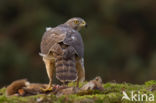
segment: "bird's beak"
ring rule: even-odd
[[[81,27],[83,27],[87,28],[88,25],[87,24],[84,20],[81,24]]]

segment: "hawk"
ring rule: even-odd
[[[47,89],[47,90],[51,88],[52,88],[52,84],[54,69],[56,73],[56,78],[62,82],[62,83],[66,83],[74,81],[77,81],[77,87],[79,84],[79,82],[83,82],[85,79],[84,57],[84,47],[82,38],[79,32],[81,28],[86,27],[87,25],[85,21],[82,18],[76,17],[70,19],[63,24],[57,26],[53,28],[47,28],[47,29],[42,38],[40,47],[41,51],[40,55],[43,57],[43,60],[45,64],[47,73],[49,78],[49,85]]]

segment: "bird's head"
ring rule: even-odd
[[[70,19],[66,22],[65,23],[66,25],[78,31],[82,28],[85,27],[87,27],[87,23],[81,18],[77,17],[75,17]]]

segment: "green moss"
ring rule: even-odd
[[[151,86],[156,84],[156,82],[152,80],[147,82],[143,85],[139,85],[126,83],[120,83],[122,84],[114,83],[107,83],[103,84],[104,90],[104,91],[95,90],[85,91],[77,94],[71,95],[65,95],[60,97],[56,97],[56,96],[52,94],[44,95],[43,94],[31,96],[23,97],[15,97],[17,96],[6,97],[4,92],[5,92],[6,89],[4,88],[0,89],[0,93],[2,93],[2,95],[0,95],[0,103],[39,103],[37,102],[42,103],[133,103],[133,102],[126,100],[121,100],[122,96],[123,96],[122,91],[127,91],[125,92],[129,95],[132,90],[136,92],[139,91],[141,92],[139,93],[146,93],[148,94],[153,93],[155,96],[156,98],[156,91],[150,91]],[[71,83],[68,85],[72,86],[76,84]],[[81,84],[80,84],[81,86],[83,85]],[[150,103],[152,103],[151,101]]]
[[[5,89],[4,87],[0,89],[0,94],[5,94],[6,87]]]
[[[156,85],[156,81],[155,80],[151,80],[144,83],[146,84],[144,85],[149,86]]]

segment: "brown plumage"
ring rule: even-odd
[[[75,57],[74,55],[70,57],[66,58],[63,56],[57,55],[56,57],[56,61],[55,65],[56,69],[56,78],[60,80],[62,82],[75,81],[77,78],[76,66],[74,65],[76,65],[75,62],[76,62]]]
[[[60,80],[62,82],[79,81],[83,81],[85,77],[84,67],[83,63],[84,49],[83,41],[79,32],[78,32],[82,27],[86,26],[86,24],[84,20],[80,18],[73,18],[71,19],[70,19],[66,22],[65,23],[58,26],[50,29],[45,32],[42,38],[41,45],[41,51],[40,55],[43,56],[43,60],[45,63],[49,79],[50,79],[49,85],[49,89],[52,85],[52,79],[54,68],[56,69],[56,78]]]

